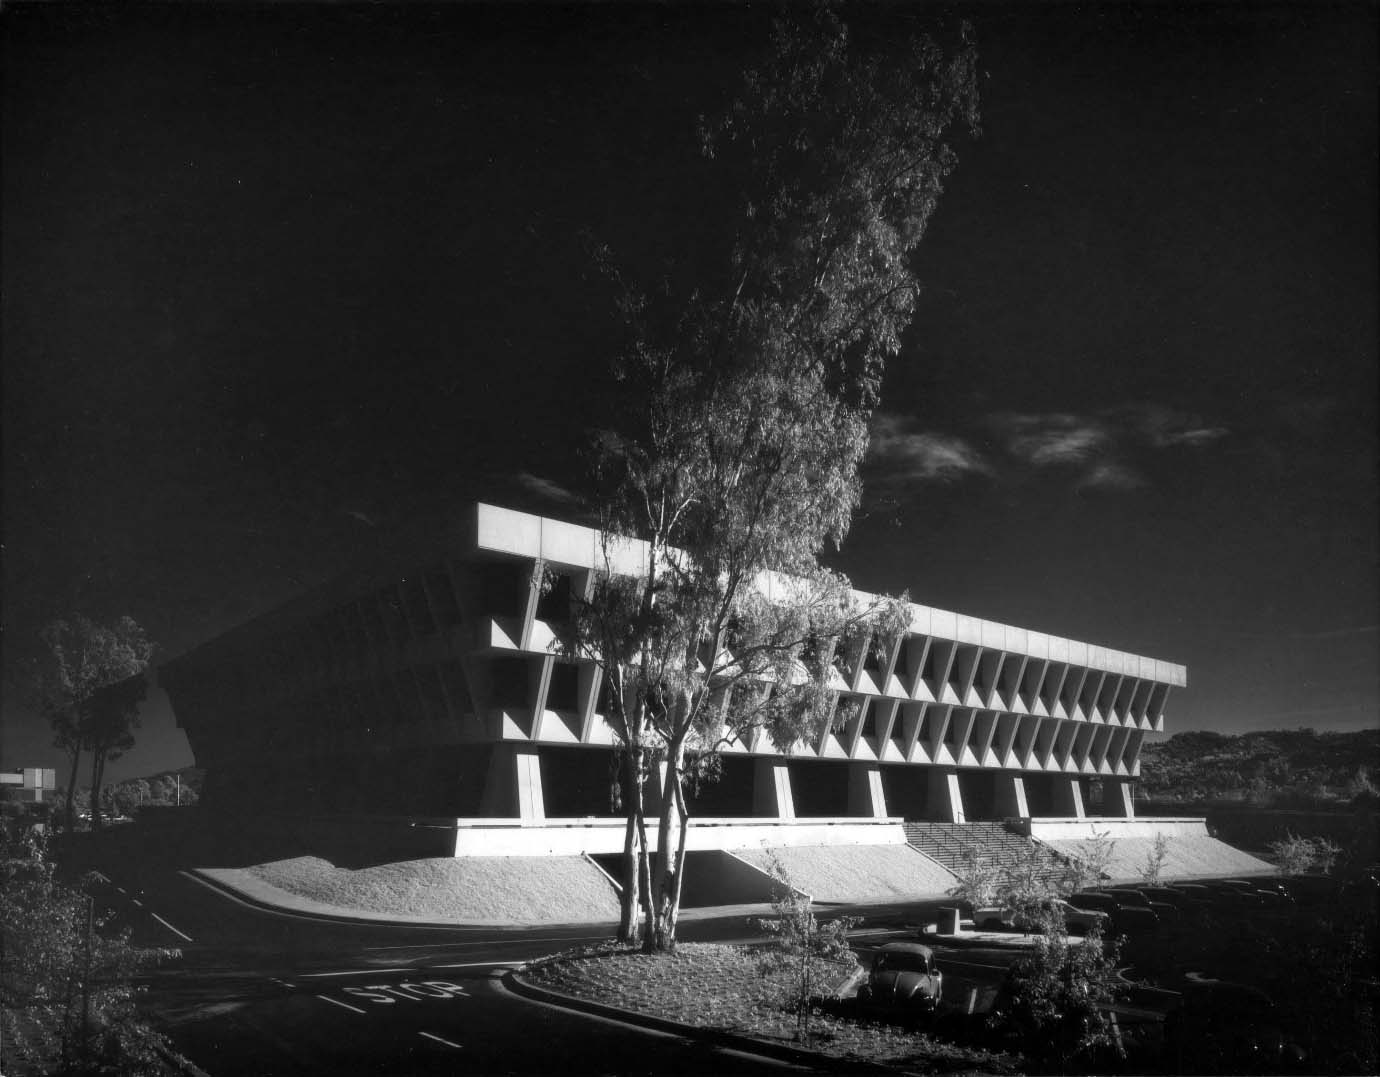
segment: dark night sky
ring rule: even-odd
[[[655,7],[5,7],[3,231],[5,766],[55,765],[45,732],[20,705],[15,674],[45,619],[79,607],[99,617],[133,614],[171,656],[343,569],[412,518],[450,513],[476,495],[566,517],[584,429],[600,416],[605,365],[617,341],[606,288],[591,271],[582,232],[607,240],[636,268],[711,235],[719,206],[698,180],[694,117],[714,109],[763,38],[767,9]],[[1186,664],[1191,684],[1169,706],[1171,728],[1356,728],[1377,723],[1377,141],[1375,8],[1297,6],[970,6],[984,67],[984,135],[968,145],[917,261],[927,289],[905,349],[889,372],[868,475],[868,505],[837,561],[861,587],[909,591],[916,601]],[[140,747],[111,771],[115,778],[191,761],[157,693]],[[870,8],[854,25],[864,41],[915,27],[918,6]]]

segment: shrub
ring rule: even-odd
[[[1163,866],[1167,859],[1171,840],[1168,836],[1161,833],[1156,835],[1152,847],[1147,853],[1145,864],[1140,869],[1141,878],[1148,885],[1154,886],[1159,883]]]
[[[1302,875],[1316,869],[1322,874],[1329,875],[1342,851],[1340,846],[1325,837],[1301,837],[1287,831],[1285,838],[1270,842],[1267,849],[1283,873],[1289,875]]]
[[[763,976],[786,972],[788,1000],[796,1015],[796,1036],[803,1043],[810,1043],[811,1002],[825,966],[853,968],[858,962],[847,942],[846,932],[859,923],[858,918],[840,917],[822,924],[815,918],[810,897],[794,887],[784,866],[773,856],[770,868],[774,883],[773,917],[757,920],[757,926],[772,937],[774,944],[763,951],[759,959],[759,971]]]
[[[1080,944],[1069,940],[1061,911],[1046,908],[1037,913],[1039,933],[1034,951],[1011,966],[991,1019],[998,1032],[1017,1037],[1028,1055],[1038,1060],[1057,1063],[1062,1072],[1073,1058],[1114,1042],[1113,1025],[1105,1007],[1113,1001],[1118,945],[1105,943],[1100,928],[1094,928]]]
[[[5,844],[0,869],[0,1033],[11,1063],[24,1072],[107,1072],[125,1075],[158,1074],[165,1070],[157,1049],[167,1043],[137,1018],[133,977],[151,965],[177,954],[175,950],[137,949],[128,943],[128,932],[109,934],[87,895],[58,881],[41,839],[32,833]]]
[[[977,843],[967,842],[964,846],[958,862],[953,871],[958,883],[948,891],[949,896],[956,897],[977,907],[988,906],[997,900],[1006,873]]]

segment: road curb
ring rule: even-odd
[[[828,1072],[894,1074],[895,1068],[862,1059],[845,1059],[785,1044],[720,1030],[703,1028],[620,1008],[537,986],[522,979],[518,970],[509,970],[501,980],[507,989],[524,998],[652,1029],[745,1053],[753,1054]]]

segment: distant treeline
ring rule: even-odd
[[[1380,729],[1343,733],[1319,733],[1310,728],[1229,735],[1205,731],[1179,732],[1164,742],[1143,745],[1140,794],[1152,800],[1194,801],[1239,800],[1263,807],[1290,808],[1339,807],[1350,804],[1374,804],[1380,797],[1376,782],[1380,769]]]
[[[120,815],[134,815],[141,806],[191,806],[199,803],[205,770],[189,767],[145,777],[129,779],[103,787],[102,802],[104,811]],[[74,797],[74,809],[79,815],[90,811],[90,788],[78,789]],[[66,793],[59,788],[51,798],[53,803],[61,805]]]

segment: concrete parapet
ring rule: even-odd
[[[688,851],[804,846],[903,845],[907,844],[900,818],[872,819],[852,818],[793,820],[746,819],[691,819],[686,846]],[[549,819],[541,823],[525,823],[518,819],[476,819],[455,821],[454,856],[555,856],[622,852],[625,829],[624,819],[584,819]],[[657,841],[656,828],[649,828],[648,838],[655,850]]]

